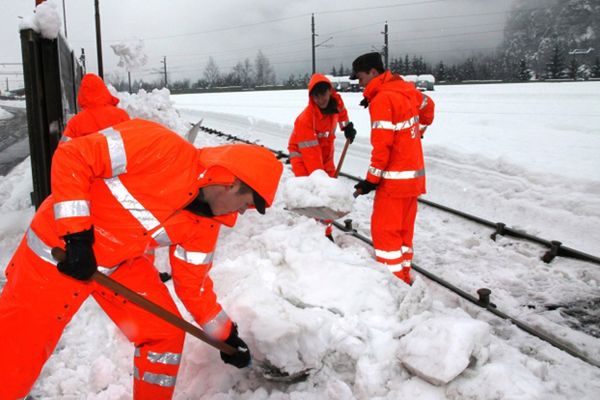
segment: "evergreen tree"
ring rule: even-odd
[[[572,57],[569,67],[569,76],[571,79],[576,80],[577,78],[578,63],[577,62],[575,57]]]
[[[404,64],[404,68],[403,75],[407,75],[411,74],[411,71],[409,58],[408,54],[405,55]]]
[[[349,75],[349,72],[343,68],[343,63],[341,63],[339,68],[338,71],[339,76]]]
[[[285,81],[285,86],[293,88],[297,86],[297,81],[295,76],[292,72],[292,74],[290,74],[286,82]]]
[[[591,68],[591,77],[596,78],[600,78],[600,57],[597,57],[594,64]]]
[[[443,62],[444,61],[440,61],[438,65],[435,73],[437,81],[445,81],[447,80],[447,76],[446,67]]]
[[[519,65],[518,73],[517,75],[517,79],[521,81],[529,81],[531,77],[531,71],[527,66],[527,62],[523,59],[521,59]]]
[[[555,44],[552,55],[550,59],[549,63],[547,63],[547,76],[551,79],[555,79],[562,78],[563,76],[562,72],[564,68],[564,59],[561,50],[557,44]]]
[[[335,66],[333,66],[331,71],[331,75],[335,77],[336,76],[338,76],[338,74],[336,70]]]

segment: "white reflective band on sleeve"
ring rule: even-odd
[[[408,120],[397,123],[394,130],[398,131],[410,128],[419,121],[418,117],[413,117],[409,119]]]
[[[391,121],[373,121],[372,124],[371,128],[374,129],[383,129],[394,130],[395,126]]]
[[[383,179],[401,180],[417,178],[418,177],[425,176],[425,169],[420,170],[398,171],[384,171],[382,175]]]
[[[72,217],[86,217],[90,216],[89,201],[85,200],[72,200],[70,201],[64,201],[55,203],[53,207],[55,219],[67,218]]]
[[[127,162],[125,149],[121,134],[116,130],[109,127],[99,132],[106,137],[107,141],[112,170],[112,177],[122,174],[126,172]]]
[[[134,367],[134,379],[140,380],[138,379],[140,379],[139,372],[138,368],[135,365]]]
[[[164,374],[157,374],[148,372],[144,372],[144,375],[142,380],[148,383],[153,384],[164,387],[174,387],[176,382],[176,377]]]
[[[390,272],[392,272],[392,273],[401,271],[403,269],[402,264],[396,264],[392,265],[386,264],[387,267]]]
[[[317,140],[311,140],[309,141],[299,142],[298,145],[299,148],[305,148],[310,147],[319,146],[319,144]]]
[[[181,354],[167,352],[163,353],[160,353],[149,351],[147,355],[148,360],[153,363],[158,363],[172,365],[179,365],[181,360]]]
[[[413,251],[414,250],[410,247],[406,246],[402,246],[401,251],[404,253],[402,254],[412,253]]]
[[[420,104],[420,109],[422,109],[426,107],[428,103],[428,97],[425,95],[423,95],[423,99],[421,105]]]
[[[320,138],[327,138],[329,136],[330,132],[328,131],[326,132],[317,132],[317,137]]]
[[[212,261],[214,252],[207,253],[201,252],[188,251],[179,245],[177,245],[174,252],[174,256],[179,259],[183,261],[191,264],[198,265],[208,264]]]
[[[290,152],[289,157],[290,158],[297,157],[301,157],[301,153],[297,152]]]
[[[51,251],[51,247],[47,246],[37,235],[30,227],[26,234],[26,238],[28,247],[39,257],[45,261],[54,265],[58,264],[57,263],[52,256]]]
[[[139,348],[137,347],[136,346],[134,353],[134,357],[139,357],[141,356],[141,352]]]
[[[341,129],[345,128],[348,124],[350,122],[346,121],[339,121],[338,125],[340,129]]]
[[[411,260],[406,260],[402,261],[401,265],[404,267],[411,267]]]
[[[217,316],[207,323],[203,324],[202,327],[207,334],[212,335],[216,332],[222,328],[229,319],[228,315],[227,315],[223,309],[217,315]]]
[[[117,176],[113,178],[105,179],[104,181],[111,192],[120,204],[132,214],[134,218],[140,222],[145,229],[150,230],[161,224],[151,213],[151,212],[145,209],[131,194]]]
[[[375,249],[375,254],[377,257],[384,258],[389,260],[393,260],[398,259],[403,256],[402,255],[402,250],[390,251],[386,251]]]
[[[172,243],[164,227],[162,227],[152,234],[153,239],[157,241],[161,246],[168,246]]]
[[[369,173],[375,176],[380,177],[382,176],[383,172],[383,171],[374,167],[370,166],[368,170],[368,174]]]

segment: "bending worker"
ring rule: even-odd
[[[52,193],[38,209],[26,234],[6,269],[7,281],[0,298],[0,342],[3,347],[0,365],[0,399],[14,399],[26,397],[42,367],[53,351],[65,327],[90,294],[134,345],[133,399],[171,399],[184,345],[184,332],[105,289],[89,278],[101,265],[113,279],[175,314],[180,315],[154,264],[154,249],[168,245],[175,291],[195,320],[210,335],[241,350],[231,356],[221,353],[223,361],[241,368],[250,364],[250,354],[236,327],[218,302],[209,276],[220,226],[234,226],[238,214],[252,208],[263,214],[273,201],[282,171],[282,164],[266,149],[253,145],[237,144],[197,149],[175,133],[160,125],[149,121],[135,119],[63,144],[54,153],[51,173]],[[66,249],[66,259],[57,264],[50,252],[53,247]]]
[[[371,231],[376,260],[386,265],[391,272],[408,284],[412,283],[410,274],[413,256],[413,237],[417,208],[417,197],[425,192],[425,171],[421,140],[424,129],[434,121],[434,102],[426,95],[417,90],[413,84],[406,82],[399,76],[384,69],[380,54],[375,52],[361,55],[353,61],[353,72],[349,79],[358,79],[360,86],[364,88],[362,105],[368,106],[371,120],[371,138],[372,150],[370,164],[365,180],[360,181],[356,186],[355,195],[364,194],[376,190],[371,223]]]

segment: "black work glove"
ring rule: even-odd
[[[376,189],[377,185],[365,180],[361,180],[353,187],[356,189],[355,193],[355,197],[358,195],[365,195],[372,191]]]
[[[251,356],[248,347],[244,341],[238,336],[237,326],[235,323],[232,328],[229,336],[224,342],[239,350],[231,356],[223,352],[220,352],[221,359],[226,363],[233,365],[238,368],[242,368],[246,367],[250,364],[251,360]]]
[[[352,144],[357,132],[356,131],[354,127],[352,122],[349,122],[343,129],[345,138]]]
[[[67,235],[63,238],[66,244],[66,259],[56,264],[59,271],[76,279],[84,281],[89,280],[97,269],[97,262],[92,247],[94,240],[93,228],[88,230]]]
[[[364,97],[359,104],[361,106],[365,108],[367,108],[369,106],[369,102],[367,98],[365,97]]]

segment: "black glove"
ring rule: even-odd
[[[67,235],[63,238],[66,244],[66,259],[56,264],[59,271],[76,279],[84,281],[89,280],[97,269],[97,262],[92,247],[94,240],[93,228],[88,230]]]
[[[352,144],[357,132],[356,131],[354,127],[352,122],[349,122],[343,129],[345,138]]]
[[[229,336],[224,342],[239,350],[231,356],[223,352],[220,352],[221,359],[226,363],[236,366],[238,368],[242,368],[246,367],[250,364],[251,360],[251,356],[248,347],[244,341],[238,336],[237,326],[235,323],[232,328]]]
[[[360,180],[354,187],[356,190],[355,194],[361,195],[365,195],[372,191],[376,189],[377,185],[365,180]]]
[[[367,98],[365,97],[364,97],[359,104],[361,106],[365,108],[367,108],[369,106],[369,102]]]

